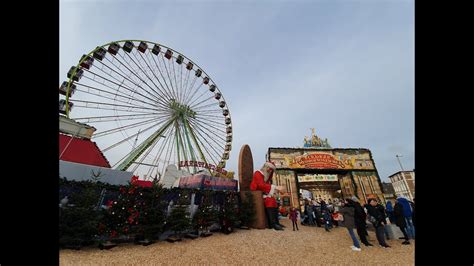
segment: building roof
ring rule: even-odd
[[[414,171],[399,171],[389,176],[389,178],[396,175],[403,173],[401,172],[406,173],[414,173]]]
[[[86,139],[74,138],[70,136],[59,133],[59,153],[61,157],[59,159],[61,160],[78,163],[103,167],[111,168],[110,164],[104,155],[100,150],[96,144],[96,143]]]

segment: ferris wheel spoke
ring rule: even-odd
[[[117,88],[122,88],[126,89],[134,94],[138,94],[145,98],[146,98],[153,102],[161,104],[162,106],[166,106],[164,102],[159,98],[152,94],[148,94],[154,97],[156,99],[153,99],[149,98],[149,97],[137,92],[137,91],[127,87],[123,85],[125,80],[128,80],[125,76],[123,81],[121,81],[117,80],[114,76],[114,79],[118,81],[117,82],[103,76],[90,70],[86,69],[84,70],[88,73],[91,73],[93,76],[93,78],[86,77],[92,81],[105,86],[105,82],[101,83],[99,81],[95,80],[95,77],[98,77],[104,80],[117,86],[119,87]],[[142,90],[148,93],[149,92],[142,88]],[[108,88],[115,89],[108,86],[107,86]],[[134,83],[136,87],[137,86],[138,84]]]
[[[166,139],[166,142],[164,142],[161,148],[161,150],[156,159],[162,162],[162,171],[160,171],[164,174],[167,166],[166,161],[166,154],[168,150],[169,149],[165,149],[166,147],[170,145],[169,143],[175,138],[172,138],[171,135],[176,135],[176,132],[171,132],[171,133],[170,137]],[[164,156],[162,159],[162,155],[164,151]],[[173,143],[171,143],[171,147],[172,146],[175,144]]]
[[[196,110],[195,112],[197,117],[203,116],[204,117],[211,117],[219,119],[227,117],[222,114],[223,112],[222,110],[214,110],[206,109],[204,110]],[[214,115],[216,114],[220,114],[222,115]],[[196,109],[192,109],[194,110]]]
[[[208,143],[206,144],[200,139],[205,139],[201,134],[194,129],[192,131],[194,135],[195,134],[197,143],[198,142],[202,144],[198,147],[202,147],[206,152],[207,156],[205,156],[204,161],[207,162],[211,162],[215,164],[215,165],[219,165],[218,164],[215,159],[220,157],[220,155],[216,155],[218,156],[214,155],[218,153],[213,154],[210,150],[207,148],[212,146]],[[193,128],[191,123],[189,124],[190,128]]]
[[[139,64],[127,53],[128,56],[131,60],[141,71],[152,83],[155,87],[159,89],[159,86],[154,82],[152,78],[150,78],[141,65],[142,64]],[[159,93],[146,83],[145,83],[148,87],[154,91],[158,96],[163,97],[165,96]],[[131,52],[133,55],[137,60],[138,62],[138,59],[135,54],[139,52],[133,52],[133,51]],[[152,70],[151,72],[153,72]]]
[[[220,130],[216,128],[211,125],[209,125],[205,123],[201,122],[200,124],[196,124],[196,128],[201,130],[202,132],[206,132],[210,134],[216,138],[224,143],[227,141],[218,133]],[[211,128],[215,129],[214,131],[210,129]],[[221,144],[220,142],[219,145]]]
[[[154,71],[153,72],[153,68],[149,65],[148,64],[147,60],[145,60],[145,57],[141,54],[143,53],[136,52],[135,51],[134,55],[136,59],[136,55],[135,54],[138,53],[142,59],[142,60],[146,65],[149,70],[150,68],[150,71],[153,75],[156,80],[159,84],[161,86],[157,86],[152,80],[153,83],[157,88],[160,92],[163,98],[165,95],[167,98],[167,100],[169,100],[171,99],[168,94],[161,90],[161,89],[165,90],[163,85],[161,83],[159,79],[156,75]],[[137,61],[139,61],[138,58]],[[148,57],[147,58],[148,60]],[[150,79],[151,81],[151,78]]]
[[[191,83],[189,87],[189,78],[191,71],[192,70],[188,70],[187,81],[186,79],[185,87],[185,91],[184,104],[187,105],[188,105],[189,97],[192,92],[192,88],[193,88],[195,83],[197,79],[197,77],[195,74],[193,80],[192,79]]]
[[[182,102],[181,95],[181,90],[182,90],[179,85],[177,79],[177,75],[175,69],[175,64],[172,59],[168,60],[168,65],[172,65],[169,67],[171,72],[171,68],[173,68],[173,75],[175,83],[175,87],[177,91],[178,101],[181,102]],[[174,57],[173,58],[174,60]]]
[[[158,176],[159,170],[159,163],[161,156],[161,152],[162,152],[164,148],[164,144],[163,144],[157,149],[157,153],[154,159],[152,164],[153,166],[149,168],[149,172],[146,174],[151,175],[153,171],[153,169],[157,169],[156,170]],[[169,133],[168,136],[172,136],[176,134]],[[169,139],[168,137],[164,142],[168,141]]]
[[[210,128],[214,129],[216,134],[219,132],[223,134],[227,134],[226,133],[224,130],[224,128],[219,128],[214,125],[210,124],[210,123],[205,121],[201,121],[197,120],[201,124],[207,127],[203,127],[204,129],[209,131],[212,132],[209,128]],[[220,125],[222,124],[218,124],[218,126]]]
[[[190,102],[198,91],[202,87],[203,83],[200,83],[196,88],[193,93],[188,97],[190,98],[185,101],[188,106],[191,106],[191,103]],[[201,96],[207,93],[210,93],[206,91],[208,90],[204,90],[202,94],[201,95]]]
[[[153,106],[154,107],[156,107],[156,103],[152,103],[138,99],[130,97],[127,95],[120,93],[119,94],[117,90],[115,93],[101,89],[88,85],[86,85],[78,82],[73,84],[78,85],[79,85],[83,87],[104,93],[113,95],[117,97],[120,97],[131,100],[135,102],[138,102]],[[92,94],[92,93],[89,91],[84,90],[76,89],[78,91],[82,91],[85,93],[87,93]],[[103,97],[102,95],[98,94],[93,94],[101,97]],[[111,89],[113,88],[106,86]],[[129,104],[130,104],[130,102],[126,102]]]
[[[136,82],[125,76],[121,75],[121,74],[114,70],[113,71],[137,87],[141,88],[144,91],[148,93],[148,91],[147,91]],[[118,69],[125,75],[127,75],[126,72],[125,74],[121,68],[116,66],[111,60],[107,60]],[[117,62],[121,63],[120,60],[116,59],[117,61]],[[164,92],[164,96],[167,96],[166,92],[165,94]],[[123,64],[122,64],[123,66],[125,65]],[[114,58],[116,58],[115,56]],[[131,72],[130,74],[132,74]]]
[[[164,165],[164,160],[161,160],[161,154],[167,144],[174,134],[173,133],[171,130],[171,128],[168,128],[163,134],[167,137],[160,143],[162,144],[158,146],[157,151],[157,156],[153,159],[152,164],[153,166],[150,168],[156,168],[158,169],[160,162],[163,162]]]
[[[222,127],[223,124],[219,122],[212,120],[207,119],[200,117],[202,118],[194,118],[194,120],[207,126],[222,132],[223,133],[225,133],[224,128],[225,127]],[[221,126],[221,128],[215,127],[217,126]]]
[[[189,121],[191,126],[192,125],[194,126],[193,128],[196,132],[200,132],[208,137],[204,139],[207,140],[212,140],[213,143],[217,145],[218,149],[222,148],[223,144],[222,146],[223,143],[219,143],[217,139],[215,138],[216,134],[217,133],[213,132],[206,128],[201,126],[201,125]],[[219,154],[218,151],[217,153]],[[225,141],[224,139],[223,141]]]
[[[206,162],[211,162],[215,164],[213,165],[217,165],[219,164],[218,161],[220,160],[221,156],[211,144],[206,138],[202,136],[202,134],[198,131],[195,130],[196,135],[199,142],[201,142],[201,143],[207,154],[206,158]]]
[[[223,111],[221,110],[212,110],[208,109],[204,110],[198,110],[192,109],[195,110],[196,114],[195,116],[197,117],[201,117],[201,116],[205,117],[210,116],[214,118],[220,119],[223,118],[225,119],[227,117],[223,115]],[[220,114],[221,115],[216,115],[216,114]]]
[[[124,64],[123,62],[116,57],[117,61],[121,64],[132,74],[140,80],[143,84],[147,86],[151,89],[153,90],[149,84],[145,81],[134,71],[131,68],[133,68],[125,59],[119,52],[120,57],[130,66],[130,68]],[[150,92],[146,90],[141,86],[137,84],[137,86],[143,90],[144,92],[148,93],[152,96],[156,98],[157,100],[159,99],[157,95],[149,93]],[[130,55],[129,57],[131,58]]]
[[[115,169],[116,169],[128,159],[126,158],[128,158],[133,155],[136,151],[136,149],[131,149],[130,152],[129,152],[119,160],[111,167]]]
[[[174,63],[172,63],[172,59],[174,59],[174,57],[172,57],[166,61],[168,66],[167,68],[165,64],[165,68],[168,72],[169,70],[170,83],[174,89],[175,90],[176,98],[177,101],[180,101],[179,96],[179,89],[176,80],[175,73],[171,71],[172,66],[174,70]],[[173,87],[173,79],[170,77],[173,76],[175,82]]]
[[[214,101],[206,105],[198,106],[197,108],[195,107],[192,109],[195,110],[197,113],[198,111],[203,112],[222,112],[222,109],[201,109],[203,108],[207,108],[213,106],[217,106],[216,101],[215,103]]]
[[[178,133],[177,143],[178,142],[180,142],[180,145],[179,145],[181,148],[183,156],[185,161],[189,161],[190,159],[186,151],[189,151],[189,148],[186,148],[186,143],[184,133],[181,129]],[[186,170],[187,168],[188,172],[190,172],[189,167],[190,166],[186,166]]]
[[[169,60],[168,61],[168,65],[171,65],[170,70],[170,72],[172,67],[173,69],[173,75],[175,83],[175,87],[177,91],[177,100],[181,102],[181,96],[180,98],[181,94],[181,90],[178,84],[176,76],[175,65],[171,59]]]
[[[127,104],[131,104],[130,100],[129,102],[120,100],[112,97],[108,97],[102,94],[92,92],[80,89],[76,89],[76,91],[81,91],[85,93],[86,94],[93,95],[104,99],[113,100],[111,101]],[[114,95],[117,97],[121,97],[133,100],[132,98],[122,96],[118,95]],[[136,104],[135,107],[145,108],[145,106]],[[157,106],[155,105],[151,105],[153,104],[145,103],[155,107]],[[106,92],[105,92],[103,93],[108,93]]]
[[[197,103],[192,106],[193,110],[197,110],[198,109],[207,107],[212,106],[219,106],[219,104],[220,100],[215,99],[215,96],[213,95],[209,97],[202,100],[198,103]],[[198,97],[194,102],[198,99],[199,99],[205,94],[203,94]]]
[[[221,137],[214,131],[209,130],[207,127],[199,127],[198,125],[197,129],[198,129],[203,133],[207,133],[205,134],[210,137],[212,136],[210,135],[215,136],[211,139],[215,140],[219,147],[221,144],[225,144],[226,140]]]
[[[175,117],[171,117],[173,118],[169,119],[164,123],[162,125],[159,130],[155,132],[142,142],[139,146],[134,149],[132,154],[123,161],[118,167],[119,170],[124,171],[128,169],[132,163],[136,161],[146,150],[149,147],[162,136],[163,136],[163,132],[164,132],[169,128],[173,121],[174,121]]]
[[[109,118],[126,117],[145,116],[150,115],[154,115],[159,113],[136,113],[138,114],[128,115],[109,115],[101,116],[85,117],[81,117],[75,118],[73,119],[77,121],[88,120],[88,121],[83,122],[86,123],[90,122],[89,119],[98,119],[97,121],[91,120],[93,122],[100,122],[102,118]]]
[[[75,100],[75,102],[82,103],[83,103],[100,106],[103,105],[108,106],[121,107],[135,109],[137,109],[144,110],[142,109],[156,111],[158,112],[163,110],[160,109],[152,108],[138,106],[128,105],[117,104],[100,102],[93,101],[79,100]]]
[[[166,152],[165,159],[166,165],[169,165],[170,163],[171,156],[174,144],[174,138],[170,138],[170,142],[172,142],[170,146],[169,144]]]
[[[166,79],[163,74],[159,66],[159,65],[155,59],[151,54],[150,56],[155,64],[156,67],[167,89],[168,90],[164,90],[168,93],[169,100],[170,99],[174,97],[172,91],[168,85],[168,82],[167,84]],[[159,55],[158,56],[159,58]]]
[[[180,83],[180,87],[181,97],[182,101],[184,101],[184,93],[183,80],[182,75],[183,67],[183,63],[179,64],[180,68],[179,66],[180,77],[179,79]]]
[[[213,158],[215,155],[215,158],[221,158],[222,154],[219,153],[216,149],[214,145],[209,142],[209,139],[212,139],[207,133],[202,131],[195,125],[191,123],[189,124],[192,125],[195,133],[201,137],[208,145],[209,148],[214,151],[214,155],[210,158]],[[207,136],[207,138],[202,135],[203,134]],[[211,155],[210,153],[209,155]],[[215,163],[215,160],[214,161]]]
[[[74,108],[79,109],[77,108],[86,109],[94,109],[104,111],[102,110],[109,111],[116,111],[128,113],[136,113],[139,111],[135,110],[123,109],[119,109],[111,107],[108,108],[104,107],[93,106],[86,104],[84,105],[76,104],[75,103]]]
[[[223,117],[224,119],[224,116],[210,115],[203,113],[199,113],[195,115],[197,116],[195,117],[210,118],[215,118],[221,120]]]
[[[192,109],[196,107],[197,106],[198,106],[204,102],[208,101],[214,98],[214,96],[210,96],[209,98],[206,98],[200,102],[196,103],[195,102],[203,96],[203,95],[207,93],[205,90],[199,97],[194,99],[191,103],[189,103],[190,108],[192,108]]]
[[[151,152],[155,146],[156,146],[159,141],[159,140],[155,141],[142,153],[138,159],[138,163],[137,164],[135,160],[136,165],[132,172],[135,172],[140,165],[141,165]]]
[[[125,115],[114,115],[101,117],[89,118],[74,118],[74,120],[79,121],[82,121],[83,123],[99,123],[117,121],[118,121],[141,120],[146,118],[146,117],[159,115],[161,113],[152,113],[146,114],[148,113],[141,113],[143,114]],[[84,121],[81,120],[86,120]]]
[[[172,80],[170,76],[170,74],[166,65],[166,63],[164,59],[164,56],[161,54],[157,55],[160,57],[163,63],[163,65],[166,71],[167,77],[168,75],[168,80],[170,84],[170,86],[172,90],[174,98],[174,99],[178,100],[176,99],[178,98],[174,87],[172,84]]]
[[[197,157],[194,149],[192,144],[191,143],[189,136],[191,133],[189,132],[188,134],[188,128],[186,126],[186,120],[183,118],[182,120],[183,130],[185,134],[184,135],[186,138],[188,148],[191,158],[191,159],[195,161]]]
[[[92,74],[110,82],[116,85],[120,88],[121,87],[125,89],[131,91],[129,92],[135,93],[165,108],[167,108],[167,106],[161,101],[157,98],[158,99],[154,100],[138,92],[120,84],[110,80],[95,73],[91,71],[87,70],[86,71],[91,73]],[[105,84],[102,84],[92,79],[85,76],[85,77],[98,83],[105,86]]]
[[[160,118],[155,118],[139,122],[130,124],[123,126],[118,127],[102,131],[94,134],[93,138],[95,139],[108,135],[119,132],[125,129],[127,129],[127,130],[141,126],[155,122],[157,122],[161,120],[162,119],[166,119],[166,117],[158,117]]]
[[[201,147],[198,142],[197,139],[196,135],[192,129],[189,124],[189,121],[185,121],[184,127],[187,127],[193,140],[196,147],[201,157],[201,160],[207,163],[206,157],[203,152]]]
[[[134,137],[137,137],[137,139],[139,135],[142,134],[155,127],[159,125],[157,124],[155,124],[145,129],[140,131],[137,133],[132,135],[109,146],[102,150],[102,152],[105,152],[122,144],[126,142]]]

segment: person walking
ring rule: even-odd
[[[397,198],[397,202],[401,204],[403,207],[403,216],[404,214],[407,229],[407,233],[410,238],[415,239],[415,229],[413,224],[412,211],[412,205],[411,205],[409,200],[404,197],[401,196]]]
[[[289,217],[292,222],[293,227],[293,231],[295,231],[295,227],[296,225],[296,230],[300,230],[298,228],[297,221],[298,213],[296,209],[297,208],[291,207],[290,214],[289,212]]]
[[[406,223],[404,215],[403,205],[398,202],[398,199],[394,207],[394,212],[395,222],[402,232],[405,240],[402,244],[406,245],[410,244],[409,239],[407,232]]]
[[[329,227],[330,229],[331,217],[331,216],[328,210],[326,209],[325,208],[322,212],[322,215],[324,220],[325,230],[328,232],[330,232]]]
[[[370,222],[372,223],[376,231],[376,236],[380,246],[384,248],[390,248],[390,246],[386,243],[385,238],[384,226],[385,218],[385,213],[384,208],[382,205],[378,204],[378,202],[375,198],[370,198],[368,201],[367,209],[369,217]]]
[[[355,221],[355,216],[354,218],[355,211],[355,207],[354,202],[350,199],[346,199],[344,203],[344,206],[340,209],[339,213],[342,214],[343,218],[343,223],[345,227],[346,227],[353,242],[353,246],[350,247],[354,251],[361,251],[360,245],[354,233]]]
[[[359,202],[359,200],[357,197],[353,196],[351,199],[354,204],[354,211],[355,209],[354,215],[355,225],[358,236],[362,243],[366,246],[373,246],[367,239],[368,234],[367,231],[367,227],[366,220],[367,216],[365,211],[364,209]]]

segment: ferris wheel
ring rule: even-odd
[[[60,114],[77,122],[92,126],[97,130],[91,138],[99,147],[106,156],[113,168],[124,171],[130,171],[137,175],[153,177],[163,175],[168,165],[174,165],[191,173],[203,168],[222,169],[229,158],[232,140],[232,127],[230,111],[222,93],[210,76],[200,67],[181,53],[163,45],[147,41],[135,40],[122,40],[105,44],[82,56],[77,66],[71,67],[67,75],[67,80],[62,83],[59,89],[60,94],[59,109]]]

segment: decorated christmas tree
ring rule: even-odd
[[[194,215],[192,222],[193,228],[197,231],[199,235],[207,236],[209,233],[208,229],[211,224],[217,221],[217,212],[212,203],[212,197],[215,192],[207,190],[202,192],[197,192],[202,196],[200,204],[198,209]]]
[[[167,225],[169,230],[173,231],[176,238],[181,239],[184,232],[188,230],[191,226],[191,222],[190,217],[188,210],[190,199],[189,194],[188,196],[188,191],[184,190],[185,191],[181,191],[175,204],[174,203],[167,219]]]
[[[108,208],[103,212],[102,221],[99,225],[99,232],[108,240],[112,240],[116,238],[120,235],[126,235],[136,230],[136,226],[139,222],[138,220],[140,213],[136,204],[137,192],[140,188],[134,184],[130,184],[119,188],[120,194],[115,200],[110,200],[106,203]]]
[[[233,228],[236,227],[237,223],[239,219],[237,215],[238,209],[238,201],[237,194],[234,192],[229,192],[225,194],[225,199],[219,213],[219,218],[221,225],[221,231],[227,234],[233,232]]]
[[[164,190],[161,185],[156,182],[154,182],[152,187],[143,188],[139,188],[136,195],[135,210],[137,214],[136,219],[138,223],[136,226],[136,241],[144,241],[144,243],[149,243],[158,238],[163,231],[165,219],[165,214],[164,212],[166,205],[163,199]]]
[[[250,191],[246,191],[245,194],[245,198],[241,200],[241,205],[239,209],[239,216],[241,223],[241,225],[248,228],[252,225],[255,220],[255,209],[253,197],[252,193]]]

